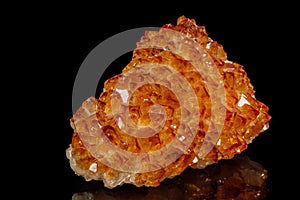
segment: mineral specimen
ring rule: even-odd
[[[163,25],[159,31],[149,31],[142,37],[133,53],[132,59],[126,66],[121,73],[106,80],[103,91],[98,98],[92,97],[86,99],[71,119],[71,125],[74,130],[71,143],[66,153],[73,171],[87,180],[102,180],[107,188],[112,188],[127,183],[137,186],[157,186],[167,178],[172,178],[180,174],[188,167],[202,169],[222,159],[230,159],[245,150],[255,137],[267,129],[271,117],[268,113],[268,107],[255,98],[255,91],[242,65],[228,60],[222,45],[208,37],[204,26],[198,26],[194,20],[182,16],[177,19],[177,25],[167,24]]]

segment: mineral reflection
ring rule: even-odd
[[[200,200],[204,199],[215,200],[229,200],[233,199],[238,200],[260,200],[266,198],[268,191],[267,183],[266,182],[268,174],[266,169],[260,164],[249,159],[249,158],[242,154],[243,155],[236,155],[232,160],[224,160],[216,164],[211,165],[202,170],[198,170],[190,168],[185,171],[180,175],[163,183],[157,187],[142,187],[138,188],[130,185],[109,189],[99,185],[99,189],[95,190],[85,191],[73,194],[72,200],[129,200],[142,200],[140,199],[149,200]]]

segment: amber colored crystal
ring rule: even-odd
[[[67,156],[74,172],[88,180],[102,180],[107,188],[112,188],[127,183],[133,184],[137,186],[158,186],[165,178],[171,178],[180,174],[188,167],[201,169],[222,159],[229,159],[245,150],[252,140],[262,132],[268,129],[268,124],[271,118],[266,105],[255,98],[255,91],[242,65],[228,60],[222,45],[208,37],[204,26],[198,26],[194,20],[182,16],[178,18],[177,25],[167,24],[161,28],[178,32],[198,43],[209,54],[222,78],[225,90],[226,100],[216,108],[213,103],[205,77],[193,69],[193,64],[182,57],[167,49],[149,48],[143,48],[156,39],[150,31],[137,43],[137,47],[133,52],[132,61],[123,69],[122,74],[112,77],[105,82],[104,89],[99,98],[91,97],[85,101],[71,119],[71,123],[74,130],[72,142],[67,150]],[[169,155],[178,158],[170,164],[165,163],[160,169],[143,172],[133,172],[123,171],[103,163],[99,158],[104,155],[97,155],[96,145],[84,146],[83,138],[94,144],[101,143],[103,137],[120,150],[134,154],[145,154],[157,151],[172,142],[176,136],[176,131],[180,125],[180,120],[185,111],[189,112],[187,104],[181,105],[176,95],[166,85],[173,83],[177,80],[171,80],[164,85],[158,84],[146,84],[136,89],[130,97],[127,107],[129,116],[133,123],[143,127],[152,124],[151,120],[156,120],[160,131],[148,137],[135,137],[124,132],[121,117],[119,121],[115,120],[119,112],[125,112],[122,106],[122,97],[115,98],[115,107],[110,103],[115,94],[115,89],[119,87],[118,83],[125,73],[129,73],[136,66],[142,64],[155,64],[172,66],[177,71],[189,82],[196,95],[200,113],[199,119],[191,119],[191,123],[198,123],[197,133],[189,147],[180,154],[180,150],[176,151],[175,155]],[[216,141],[205,137],[210,126],[217,126],[217,123],[211,125],[209,119],[213,117],[218,118],[218,114],[212,115],[213,110],[218,112],[224,111],[226,120],[220,121],[222,125],[221,133]],[[118,157],[107,147],[103,144],[104,151],[112,155],[111,159],[118,165],[129,163],[133,166],[144,165],[155,163],[151,156],[145,157],[141,164],[132,159],[127,159],[122,156]],[[157,71],[148,77],[155,79],[165,76],[165,68],[157,68]],[[132,76],[130,82],[124,82],[124,87],[134,87],[133,83],[141,81],[139,76]],[[200,147],[205,143],[211,144],[211,150],[202,157]],[[95,126],[103,131],[102,139],[97,138],[93,132]],[[144,134],[148,131],[140,133],[135,129],[128,128],[129,132],[137,134]],[[158,125],[165,116],[163,126]],[[80,131],[87,134],[80,136]],[[158,104],[162,107],[152,107]],[[159,110],[163,108],[164,114]]]

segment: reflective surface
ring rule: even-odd
[[[202,170],[189,168],[179,176],[173,179],[167,180],[157,187],[137,187],[130,185],[124,185],[111,189],[106,188],[99,182],[87,182],[87,185],[83,185],[81,191],[77,192],[72,195],[72,200],[129,200],[138,200],[142,199],[149,200],[166,200],[170,199],[175,200],[214,199],[218,200],[233,199],[248,199],[265,199],[268,192],[267,180],[268,176],[268,171],[260,164],[251,160],[246,156],[241,154],[236,156],[230,160],[223,160],[217,164],[212,165]]]

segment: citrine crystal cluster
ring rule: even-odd
[[[255,137],[267,129],[271,117],[268,113],[268,107],[255,98],[255,91],[242,65],[228,60],[222,45],[211,39],[207,33],[204,26],[198,26],[194,20],[182,16],[177,19],[177,25],[167,24],[163,25],[159,31],[148,31],[137,44],[137,48],[133,52],[132,60],[126,65],[121,74],[112,77],[105,82],[103,91],[98,98],[92,97],[88,98],[71,118],[71,125],[74,130],[71,143],[67,151],[67,156],[74,172],[88,180],[102,180],[107,188],[112,188],[127,183],[137,186],[158,186],[165,178],[172,178],[180,174],[188,167],[202,169],[222,159],[230,159],[245,150]],[[198,64],[202,70],[194,69]],[[185,85],[182,77],[189,83]],[[165,66],[171,66],[171,70]]]

